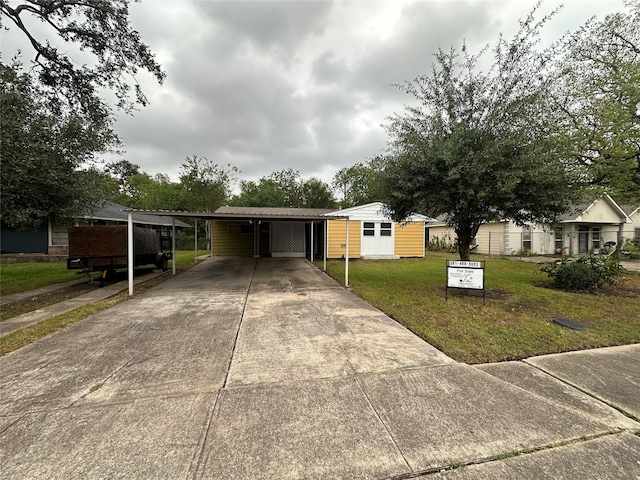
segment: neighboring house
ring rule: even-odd
[[[634,237],[634,220],[610,196],[605,194],[590,204],[575,207],[565,214],[556,225],[550,226],[537,225],[519,226],[508,220],[482,224],[474,241],[476,247],[473,252],[488,255],[547,254],[562,253],[574,255],[592,253],[609,252],[616,245]],[[456,239],[455,233],[441,220],[428,225],[428,241],[452,244]],[[640,228],[637,215],[638,207],[626,209],[631,213],[635,211],[635,228]]]
[[[384,216],[382,203],[377,202],[341,210],[329,209],[240,207],[222,207],[215,211],[216,217],[212,222],[213,240],[213,255],[296,257],[312,256],[317,259],[324,256],[326,239],[327,258],[345,258],[346,252],[347,216],[349,220],[349,258],[391,258],[424,256],[424,224],[431,219],[417,214],[407,222],[399,224]]]
[[[622,205],[621,207],[625,212],[632,222],[634,234],[632,239],[640,240],[640,207],[627,205]]]
[[[68,255],[68,227],[74,226],[115,225],[127,223],[128,214],[126,210],[128,207],[111,202],[107,202],[104,207],[93,214],[76,218],[72,223],[59,222],[46,220],[39,228],[32,230],[15,231],[2,226],[0,241],[0,252],[5,253],[34,253],[56,255]],[[150,215],[139,213],[133,213],[133,223],[142,225],[159,230],[163,227],[172,227],[172,218],[168,216]],[[176,227],[181,228],[191,227],[187,223],[176,220]]]

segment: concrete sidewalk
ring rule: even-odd
[[[13,332],[40,322],[57,315],[68,312],[84,305],[108,298],[128,289],[128,285],[127,281],[121,281],[116,283],[110,283],[99,289],[96,285],[96,290],[91,292],[20,315],[0,322],[0,336],[6,335]],[[56,284],[25,292],[14,294],[3,305],[19,300],[36,296],[69,286],[84,282],[90,282],[86,279],[82,279],[60,284]],[[160,270],[152,272],[137,275],[134,279],[134,285],[138,285],[163,274]]]
[[[349,292],[303,259],[213,258],[139,296],[93,316],[43,340],[0,358],[0,470],[5,478],[208,478],[276,479],[323,478],[405,478],[443,475],[467,478],[539,478],[545,470],[560,478],[610,478],[640,477],[640,437],[633,434],[640,426],[633,419],[635,404],[625,395],[606,399],[627,415],[559,380],[563,361],[551,358],[474,367],[455,362]],[[589,352],[617,372],[624,366],[624,380],[610,384],[611,390],[640,382],[640,345]],[[588,377],[570,379],[573,371],[561,371],[575,385],[586,385]]]

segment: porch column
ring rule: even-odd
[[[210,242],[210,257],[213,258],[213,220],[209,220],[209,224]]]

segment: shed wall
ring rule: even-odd
[[[424,257],[424,224],[421,222],[409,222],[411,223],[402,224],[396,223],[394,231],[395,235],[394,244],[394,254],[403,257]]]
[[[328,258],[344,258],[345,254],[345,247],[344,247],[346,236],[346,220],[328,220]],[[349,226],[349,258],[357,258],[361,257],[361,221],[350,220]]]

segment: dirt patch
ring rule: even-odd
[[[78,296],[94,291],[99,287],[99,283],[91,283],[87,282],[78,284],[71,286],[62,288],[13,302],[2,306],[0,313],[0,321],[2,321],[58,303],[65,301]]]
[[[483,296],[483,290],[465,289],[457,289],[449,288],[448,291],[448,295],[453,296],[462,296],[477,297],[482,298]],[[497,289],[487,289],[484,291],[484,295],[486,299],[500,300],[504,300],[510,297],[512,294],[508,292]],[[446,288],[444,285],[439,288],[444,292]]]

